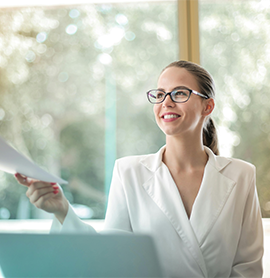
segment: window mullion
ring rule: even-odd
[[[199,36],[199,29],[198,0],[178,0],[178,16],[179,38],[179,53],[180,59],[194,62],[200,64]]]

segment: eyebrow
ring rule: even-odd
[[[185,86],[178,86],[172,89],[172,91],[173,91],[177,89],[186,89],[191,90]],[[162,88],[158,88],[158,90],[160,90],[164,91],[166,90]]]

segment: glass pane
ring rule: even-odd
[[[0,134],[20,151],[49,171],[69,181],[68,185],[62,188],[71,203],[76,204],[76,210],[82,218],[103,218],[106,204],[106,196],[108,191],[114,160],[122,156],[154,152],[165,142],[154,122],[152,107],[147,101],[146,91],[156,87],[157,78],[162,68],[178,57],[177,32],[177,5],[176,1],[153,3],[142,3],[93,5],[59,8],[34,8],[4,9],[0,11]],[[30,205],[25,195],[26,188],[17,184],[13,176],[0,171],[0,218],[5,219],[50,217]]]
[[[257,184],[262,213],[263,217],[270,217],[270,176],[269,172],[270,142],[270,113],[269,106],[270,94],[269,90],[270,84],[270,41],[269,36],[270,16],[270,1],[202,1],[200,3],[200,31],[201,59],[202,65],[210,71],[216,81],[217,89],[217,104],[215,110],[215,118],[219,126],[221,148],[222,153],[246,160],[254,164],[257,168]]]

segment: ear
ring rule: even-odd
[[[211,114],[215,106],[215,103],[213,98],[208,98],[210,99],[205,100],[205,103],[203,113],[204,116],[207,116]]]

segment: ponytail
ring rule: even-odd
[[[206,121],[204,126],[203,129],[203,144],[211,149],[215,155],[219,155],[218,142],[217,134],[214,122],[212,118],[210,116]]]

